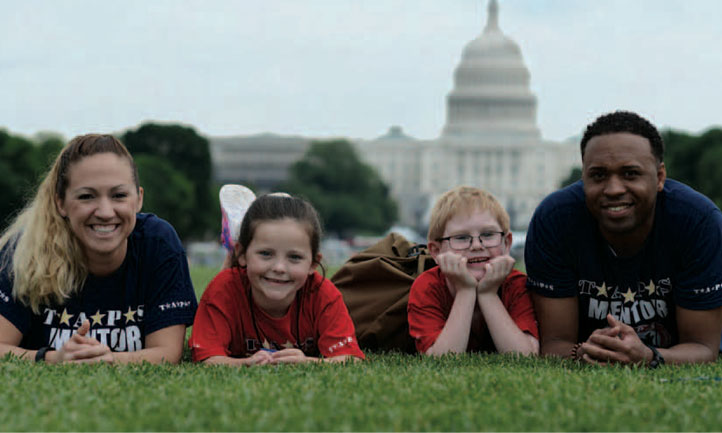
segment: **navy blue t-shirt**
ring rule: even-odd
[[[534,213],[526,236],[525,259],[528,288],[545,297],[579,297],[579,341],[585,341],[594,330],[608,326],[607,313],[633,327],[644,343],[666,348],[679,343],[674,306],[695,310],[713,309],[722,305],[722,213],[712,201],[682,183],[668,179],[657,197],[653,227],[642,249],[633,257],[617,257],[599,231],[597,222],[588,210],[581,181],[553,193],[543,200]]]
[[[81,325],[84,320],[89,320],[91,325],[88,335],[107,345],[114,351],[136,351],[144,348],[145,337],[160,329],[179,324],[192,325],[197,304],[189,273],[185,252],[175,231],[169,223],[151,214],[138,214],[135,228],[128,239],[128,247],[125,259],[120,268],[110,275],[104,277],[88,276],[83,287],[62,305],[41,306],[40,314],[34,314],[30,308],[14,300],[12,294],[12,282],[6,269],[0,275],[0,314],[12,323],[24,335],[19,347],[33,349],[48,346],[59,349]]]

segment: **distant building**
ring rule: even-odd
[[[238,183],[250,186],[261,191],[269,191],[273,189],[288,177],[288,169],[293,163],[301,158],[310,145],[311,139],[297,136],[284,136],[268,133],[259,135],[230,137],[220,137],[210,138],[211,152],[215,180],[221,183]]]
[[[383,178],[391,185],[392,193],[400,205],[400,223],[418,227],[428,226],[428,212],[435,199],[445,191],[458,185],[470,185],[490,190],[509,211],[513,228],[524,229],[541,199],[556,188],[578,161],[578,151],[575,143],[543,141],[537,125],[537,101],[529,86],[530,74],[524,63],[519,46],[501,32],[498,22],[498,5],[496,0],[490,0],[488,10],[488,20],[482,33],[466,45],[454,76],[454,87],[447,97],[447,120],[440,137],[435,140],[419,141],[403,134],[399,126],[392,127],[388,134],[374,140],[357,143],[361,154],[380,171]]]
[[[428,224],[430,208],[439,195],[457,185],[477,186],[493,193],[509,211],[513,229],[525,229],[535,208],[543,197],[557,188],[560,182],[579,161],[577,143],[544,141],[537,126],[537,100],[529,87],[530,74],[524,63],[520,48],[515,42],[503,34],[498,24],[499,8],[496,0],[489,0],[487,24],[481,34],[466,45],[454,76],[454,87],[447,97],[447,113],[446,122],[439,138],[432,140],[418,140],[405,134],[399,126],[392,126],[386,134],[373,140],[354,140],[361,157],[377,169],[390,188],[392,195],[399,205],[399,223],[423,230]],[[221,182],[241,182],[246,179],[262,189],[286,179],[288,166],[303,154],[311,139],[263,135],[261,136],[211,139],[216,176]]]

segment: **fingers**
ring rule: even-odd
[[[581,359],[584,363],[592,365],[599,365],[597,366],[604,365],[609,365],[605,362],[601,362],[596,360],[592,358],[587,354],[584,354]]]
[[[101,343],[97,340],[93,338],[82,336],[78,334],[73,334],[68,342],[71,342],[75,344],[84,345],[100,345]]]
[[[636,331],[630,326],[618,320],[610,314],[607,315],[607,320],[610,325],[619,329],[620,336],[625,335],[629,335],[634,334],[636,337]]]
[[[90,328],[90,324],[89,320],[84,320],[80,328],[77,330],[77,334],[81,336],[85,336],[88,332]]]
[[[593,331],[591,335],[605,335],[611,337],[618,337],[621,332],[621,329],[617,326],[613,326],[615,327],[600,328]]]
[[[70,340],[78,344],[97,345],[101,343],[94,338],[86,336],[90,329],[90,323],[88,320],[84,320],[80,328],[72,335]]]
[[[67,358],[69,360],[90,359],[104,356],[108,355],[112,352],[109,347],[105,345],[83,345],[76,348],[71,352],[66,352]]]
[[[594,361],[597,363],[606,363],[610,362],[617,363],[628,363],[629,361],[625,354],[611,349],[608,347],[603,345],[583,343],[582,347],[584,354],[581,358],[586,361],[585,357],[590,359],[590,361]],[[601,336],[604,338],[612,338],[603,336]],[[590,363],[595,363],[593,362],[587,362]]]
[[[250,357],[251,365],[263,365],[271,363],[273,359],[271,353],[264,350],[260,350],[254,354]]]
[[[506,270],[507,274],[511,271],[515,262],[514,258],[508,255],[503,255],[492,258],[488,263],[498,266],[502,268],[502,270]]]
[[[456,289],[471,289],[475,288],[477,283],[475,278],[469,271],[467,267],[467,258],[452,252],[446,252],[437,256],[437,262],[441,270],[447,278]]]
[[[594,334],[589,337],[589,341],[600,347],[605,348],[609,350],[620,351],[625,349],[624,343],[616,334],[612,335],[605,335],[601,334]]]
[[[289,349],[284,349],[277,352],[273,353],[273,363],[297,363],[306,362],[309,360],[301,350],[294,348]]]
[[[515,260],[508,255],[506,256],[499,256],[492,259],[485,265],[485,271],[484,275],[477,285],[477,292],[480,293],[495,292],[512,270]]]

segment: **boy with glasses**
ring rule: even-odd
[[[509,215],[492,195],[480,189],[463,186],[447,191],[435,205],[432,211],[428,237],[429,251],[439,265],[421,274],[413,284],[409,295],[408,312],[409,329],[419,352],[431,355],[439,355],[450,352],[459,353],[468,351],[499,352],[513,352],[528,355],[538,353],[538,331],[531,299],[525,288],[526,275],[513,269],[514,260],[509,254],[512,242]]]

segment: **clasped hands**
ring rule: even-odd
[[[577,350],[577,359],[585,363],[601,365],[613,363],[624,364],[641,364],[649,362],[653,356],[652,352],[640,339],[632,327],[617,320],[609,313],[606,318],[610,326],[595,330],[586,341]]]
[[[107,345],[101,343],[97,340],[87,336],[90,326],[89,320],[85,320],[81,326],[59,350],[47,353],[46,360],[56,363],[62,363],[66,362],[75,363],[87,363],[102,362],[113,363],[115,359],[111,350]]]
[[[492,258],[483,266],[483,274],[477,279],[467,267],[468,258],[453,252],[448,251],[437,256],[436,260],[441,270],[444,274],[455,295],[460,290],[476,289],[477,296],[495,292],[512,270],[515,261],[510,255],[503,255]]]
[[[314,358],[307,357],[300,349],[294,348],[289,348],[276,351],[260,350],[249,357],[253,365],[279,364],[284,363],[300,363],[318,360]]]

